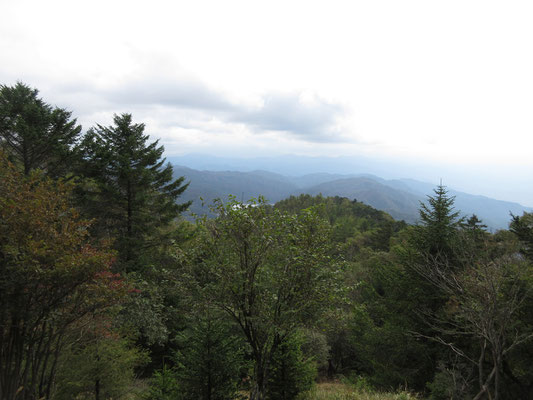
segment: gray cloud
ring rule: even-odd
[[[253,133],[277,132],[310,142],[341,142],[340,134],[335,129],[336,121],[345,113],[342,106],[315,99],[311,102],[302,102],[299,93],[284,94],[272,93],[263,96],[262,105],[257,107],[233,102],[226,96],[195,80],[187,79],[178,80],[159,77],[146,77],[135,81],[131,81],[105,88],[92,87],[87,83],[63,84],[57,88],[64,100],[71,101],[74,111],[90,116],[103,111],[122,112],[126,110],[135,114],[150,115],[158,118],[159,125],[167,128],[176,126],[186,128],[202,127],[205,121],[214,118],[228,124],[245,124]]]
[[[320,100],[309,103],[301,102],[299,94],[288,95],[276,94],[265,96],[263,106],[254,110],[247,110],[243,109],[233,115],[234,120],[250,125],[257,131],[275,131],[286,132],[307,141],[322,142],[338,141],[338,133],[333,130],[337,119],[343,112],[343,108],[337,104],[331,104]]]
[[[193,109],[198,109],[208,111],[229,111],[232,107],[231,103],[222,95],[212,90],[203,84],[199,82],[191,80],[172,80],[164,81],[160,79],[146,79],[113,88],[106,93],[110,101],[121,104],[142,105],[160,105],[170,107]]]

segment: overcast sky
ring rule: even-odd
[[[56,1],[0,0],[0,83],[11,85],[19,80],[39,89],[44,101],[70,109],[85,129],[97,123],[110,124],[113,113],[131,112],[135,120],[147,123],[146,132],[164,144],[168,155],[202,153],[224,156],[249,156],[287,154],[318,156],[372,156],[409,162],[420,166],[419,178],[440,177],[459,188],[533,206],[533,1],[395,1],[226,1]]]

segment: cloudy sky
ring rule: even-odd
[[[367,156],[409,163],[419,168],[412,178],[427,179],[441,177],[452,186],[533,206],[533,3],[529,1],[427,1],[332,1],[219,1],[118,1],[0,0],[0,83],[10,85],[19,80],[39,89],[46,102],[71,109],[85,129],[97,123],[110,124],[113,113],[131,112],[136,121],[146,122],[149,135],[160,138],[169,155],[200,153],[223,156],[252,156],[290,154],[313,156]]]

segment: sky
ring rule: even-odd
[[[97,124],[110,125],[114,113],[131,112],[135,121],[146,123],[146,133],[160,140],[169,156],[196,153],[228,157],[247,157],[280,155],[374,157],[412,166],[409,178],[443,182],[458,189],[533,206],[533,15],[533,1],[407,0],[373,1],[252,1],[120,1],[0,0],[0,84],[14,85],[18,80],[38,89],[45,102],[71,110],[85,130]]]

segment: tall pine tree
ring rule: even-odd
[[[114,115],[114,125],[107,127],[99,125],[89,130],[81,144],[82,158],[80,173],[91,180],[84,181],[82,192],[82,202],[89,214],[95,217],[99,235],[114,238],[119,257],[119,267],[126,271],[139,270],[142,254],[172,238],[173,230],[169,228],[171,224],[191,203],[178,204],[177,200],[187,187],[184,183],[184,176],[174,180],[172,166],[162,158],[164,148],[156,141],[149,144],[149,136],[144,134],[145,124],[133,124],[131,114]]]
[[[4,148],[10,159],[27,175],[31,170],[39,168],[45,171],[49,176],[56,177],[63,175],[67,172],[74,156],[74,148],[79,138],[81,126],[77,125],[75,119],[71,119],[71,112],[64,109],[50,106],[37,96],[39,91],[19,82],[13,87],[0,85],[0,146]]]
[[[440,185],[434,190],[435,196],[428,196],[427,204],[421,202],[419,211],[420,217],[420,223],[416,228],[412,237],[412,241],[415,248],[420,252],[428,254],[433,257],[451,257],[456,243],[458,231],[461,226],[463,219],[459,217],[459,212],[454,210],[454,206],[455,196],[449,196],[445,186]]]

